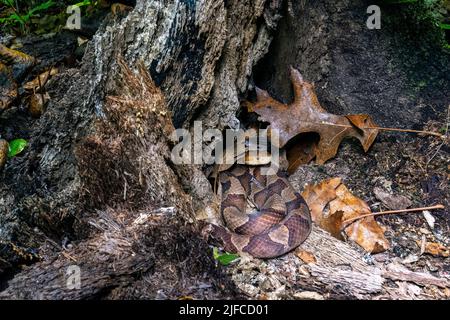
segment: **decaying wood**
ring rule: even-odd
[[[127,216],[121,224],[118,220],[120,212],[104,212],[99,215],[101,224],[96,224],[97,235],[90,239],[79,244],[72,250],[63,251],[58,255],[46,261],[35,264],[31,267],[24,270],[11,281],[7,289],[0,293],[0,299],[78,299],[98,297],[105,288],[112,288],[124,286],[140,273],[147,272],[154,264],[154,259],[151,252],[145,250],[144,242],[147,224],[140,224],[132,220],[133,216]],[[71,271],[71,267],[79,268],[80,274],[80,287],[76,287],[76,282],[69,277],[76,274]]]
[[[105,116],[97,121],[93,131],[77,145],[75,152],[80,168],[79,173],[82,186],[79,197],[88,207],[102,206],[102,210],[95,210],[83,217],[83,230],[89,237],[85,240],[71,244],[72,249],[61,249],[49,254],[45,260],[26,267],[10,281],[0,295],[4,299],[78,299],[112,297],[118,294],[114,290],[118,288],[125,288],[137,280],[148,281],[161,276],[152,269],[164,269],[164,276],[141,296],[149,299],[155,298],[154,290],[158,288],[156,283],[172,288],[179,280],[173,275],[198,266],[198,278],[214,265],[212,257],[206,254],[206,244],[197,235],[193,208],[202,204],[196,197],[194,192],[192,196],[185,193],[183,184],[179,181],[177,170],[173,170],[167,161],[170,157],[169,136],[174,129],[164,97],[149,76],[142,64],[137,65],[138,73],[133,73],[122,58],[118,57],[119,72],[116,79],[120,84],[115,96],[108,96],[105,108]],[[173,256],[185,259],[189,257],[194,260],[189,265],[172,260]],[[75,279],[72,267],[79,271],[79,286]],[[193,167],[190,172],[194,173],[199,170]],[[142,275],[147,275],[147,279],[142,279]],[[192,281],[197,281],[196,277],[191,277]]]
[[[115,71],[114,55],[118,52],[122,52],[127,62],[132,64],[141,59],[150,70],[152,76],[165,93],[169,107],[172,111],[175,127],[188,126],[195,116],[201,119],[206,127],[224,128],[227,124],[235,128],[237,124],[234,115],[239,107],[239,95],[246,91],[252,68],[268,50],[273,31],[279,18],[282,1],[274,0],[241,1],[235,0],[225,2],[221,0],[212,0],[188,2],[179,0],[173,1],[138,1],[134,10],[121,21],[112,21],[104,28],[100,29],[90,47],[95,63],[88,76],[93,79],[86,101],[87,104],[95,104],[97,109],[101,110],[104,98],[104,88],[109,86]]]
[[[366,294],[380,292],[382,288],[382,284],[384,280],[381,275],[381,270],[364,262],[363,258],[364,256],[361,250],[335,238],[326,232],[315,226],[314,231],[302,246],[303,249],[312,252],[315,256],[317,262],[308,265],[311,275],[318,281],[328,285],[344,287],[350,295]]]
[[[437,286],[443,288],[450,288],[450,280],[445,279],[436,277],[426,273],[420,272],[414,272],[410,270],[403,266],[396,263],[390,263],[386,268],[386,270],[383,270],[383,277],[388,279],[412,282],[422,286],[431,285]]]
[[[440,279],[426,273],[420,273],[409,270],[405,267],[392,268],[376,261],[359,247],[354,244],[338,240],[325,231],[315,225],[309,237],[296,251],[279,259],[267,260],[249,259],[245,257],[230,271],[232,278],[240,289],[248,296],[254,298],[267,298],[274,299],[293,298],[300,296],[302,292],[316,292],[329,297],[396,299],[400,297],[405,298],[405,294],[402,290],[402,286],[408,287],[417,284],[423,288],[415,287],[417,291],[435,286],[443,288],[448,286],[448,281]],[[416,295],[407,295],[408,298],[427,298],[426,294],[420,292]],[[395,280],[396,284],[393,288],[391,280]]]
[[[80,195],[87,194],[80,179],[80,170],[87,169],[80,164],[75,153],[81,140],[92,133],[98,120],[105,116],[106,96],[118,92],[116,81],[118,70],[116,55],[121,53],[132,68],[142,60],[157,85],[164,93],[175,127],[188,127],[193,119],[203,118],[205,127],[222,128],[227,125],[234,127],[238,125],[235,114],[239,107],[239,95],[245,93],[249,85],[251,69],[268,49],[273,31],[280,16],[282,1],[275,0],[241,1],[208,0],[202,1],[143,0],[136,2],[135,8],[124,17],[109,15],[88,45],[80,68],[69,69],[56,75],[48,85],[48,92],[51,98],[43,115],[27,129],[30,138],[26,156],[16,161],[0,180],[0,212],[1,238],[10,249],[12,240],[15,246],[38,249],[41,244],[41,237],[63,238],[67,234],[72,234],[75,239],[84,234],[83,227],[78,224],[86,214],[86,198],[80,199]],[[106,147],[111,139],[88,140],[84,147],[91,152],[91,160],[102,157],[111,158],[111,150],[99,148],[103,142]],[[1,249],[0,257],[7,262],[0,266],[0,272],[4,271],[3,265],[19,265],[13,251]],[[191,177],[198,177],[198,168],[180,173],[180,179],[189,184]],[[130,194],[130,188],[124,188],[124,177],[120,177],[120,189],[123,197]],[[154,188],[154,197],[161,190],[168,188],[171,184],[167,182]],[[89,201],[91,211],[95,201]],[[109,166],[114,167],[114,161],[110,161]],[[106,153],[95,155],[97,151]]]
[[[154,248],[148,245],[146,235],[156,232],[163,234],[174,228],[180,228],[180,224],[173,224],[175,215],[173,209],[168,208],[132,214],[118,211],[101,212],[91,223],[97,231],[95,236],[79,244],[72,250],[66,251],[55,257],[27,268],[10,281],[7,289],[0,293],[0,299],[22,298],[31,299],[72,299],[101,297],[106,287],[110,290],[127,285],[135,277],[150,270],[157,259]],[[311,235],[299,249],[311,252],[315,258],[315,262],[304,265],[292,252],[281,259],[273,259],[263,262],[257,259],[246,260],[228,270],[242,291],[254,298],[267,295],[262,285],[258,288],[246,282],[249,278],[234,276],[243,274],[250,269],[260,277],[265,277],[280,287],[287,285],[294,285],[338,296],[363,298],[372,295],[379,295],[385,298],[397,298],[397,292],[386,288],[386,279],[416,283],[422,286],[434,285],[441,287],[450,287],[449,282],[424,273],[413,272],[403,267],[386,267],[377,263],[371,265],[365,262],[365,254],[361,249],[351,244],[340,241],[314,225]],[[82,290],[70,287],[69,266],[80,266],[82,273]],[[287,279],[280,269],[294,267],[289,277],[298,277],[295,282],[286,283]],[[303,291],[295,288],[289,295],[285,292],[285,297],[294,297]],[[280,274],[269,274],[272,268]]]

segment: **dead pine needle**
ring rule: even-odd
[[[395,214],[411,212],[415,212],[429,210],[442,209],[446,208],[441,204],[440,204],[428,207],[415,208],[409,209],[394,210],[386,211],[382,211],[374,213],[366,214],[356,217],[345,220],[342,223],[342,230],[344,229],[354,222],[358,220],[362,219],[366,217],[383,215],[390,214]]]

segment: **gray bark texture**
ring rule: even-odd
[[[104,287],[119,288],[130,275],[148,273],[158,278],[161,271],[152,271],[151,257],[133,252],[131,260],[114,266],[111,261],[123,250],[121,246],[96,267],[88,268],[89,289],[84,293],[63,293],[66,287],[60,287],[65,266],[80,260],[95,264],[100,259],[91,255],[92,251],[81,249],[99,245],[98,228],[92,229],[92,221],[102,220],[98,215],[110,209],[121,210],[125,220],[142,210],[152,211],[161,208],[176,208],[178,228],[172,223],[167,235],[155,241],[164,243],[172,232],[174,246],[178,249],[182,230],[195,228],[194,212],[214,197],[205,176],[196,168],[181,168],[170,164],[168,133],[157,129],[162,124],[149,121],[142,123],[144,130],[152,130],[145,140],[133,138],[124,121],[118,121],[119,115],[105,108],[106,97],[112,95],[123,96],[132,81],[118,69],[117,58],[120,54],[133,69],[140,61],[146,66],[157,86],[163,90],[165,98],[164,107],[177,127],[189,127],[191,121],[202,114],[207,126],[215,127],[236,126],[235,113],[239,107],[239,95],[245,92],[252,68],[268,49],[281,5],[278,1],[208,1],[138,1],[134,10],[125,17],[108,16],[89,44],[80,69],[70,69],[54,78],[48,89],[52,99],[46,112],[30,129],[30,157],[17,159],[5,168],[1,182],[0,235],[2,250],[0,258],[0,272],[11,270],[24,263],[29,264],[40,260],[9,283],[3,297],[43,298],[87,298],[104,291]],[[198,252],[188,255],[204,257],[206,262],[198,258],[199,268],[198,273],[187,264],[174,264],[174,273],[194,272],[192,287],[198,285],[207,269],[214,265],[200,238]],[[77,252],[72,260],[64,253],[65,243],[72,242]],[[161,280],[160,288],[176,287],[177,278]],[[153,97],[134,90],[134,97],[150,104]],[[134,238],[126,243],[125,247],[144,242]],[[155,297],[156,293],[145,291],[140,297]],[[163,296],[174,296],[178,292],[159,292]],[[219,289],[206,287],[213,297]],[[130,114],[131,122],[139,121],[137,114]],[[181,259],[183,254],[171,253]],[[166,250],[155,250],[164,255]],[[98,124],[106,121],[110,126]],[[126,81],[117,82],[124,76]],[[146,233],[138,232],[141,238]]]

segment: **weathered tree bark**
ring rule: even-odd
[[[12,270],[20,264],[59,256],[61,240],[81,249],[80,253],[73,253],[79,264],[97,259],[80,248],[96,246],[98,234],[88,227],[90,220],[99,221],[98,213],[108,209],[123,210],[123,219],[128,220],[142,210],[176,207],[177,223],[171,225],[165,238],[181,233],[187,228],[195,228],[194,211],[213,197],[209,184],[204,175],[194,167],[188,169],[171,165],[167,151],[169,146],[168,137],[156,131],[160,124],[142,123],[145,130],[149,130],[151,139],[131,139],[118,115],[113,116],[105,109],[106,95],[122,96],[127,89],[127,82],[118,83],[117,55],[123,55],[128,65],[134,67],[139,61],[143,62],[157,84],[163,91],[174,125],[189,127],[190,122],[203,110],[220,116],[212,118],[207,125],[222,127],[234,121],[234,114],[239,107],[238,95],[245,91],[252,67],[268,48],[270,35],[278,18],[279,2],[253,1],[206,1],[138,1],[134,10],[124,18],[109,16],[88,46],[80,69],[71,69],[57,76],[49,89],[52,99],[45,114],[32,126],[30,134],[29,156],[19,159],[5,171],[0,188],[3,201],[0,214],[2,255],[0,262],[0,271]],[[44,261],[36,264],[20,276],[26,279],[48,279],[31,285],[29,291],[14,281],[7,285],[9,294],[35,298],[33,286],[44,286],[63,271]],[[107,281],[98,286],[95,271],[86,282],[93,284],[89,290],[78,297],[87,297],[110,285]],[[57,298],[61,291],[46,287],[41,292],[45,298]],[[98,122],[116,123],[110,130],[99,129]],[[175,266],[176,272],[196,272],[186,265],[185,269]],[[107,259],[95,269],[106,270],[110,264]],[[144,121],[135,114],[130,114],[130,122]],[[202,257],[210,256],[205,249],[193,254]],[[139,272],[151,268],[135,269],[133,259],[128,267]],[[41,245],[47,241],[58,242],[54,247]],[[130,276],[125,262],[123,277]],[[28,248],[38,248],[40,253],[28,252]],[[52,265],[61,266],[70,262],[65,260]],[[201,278],[210,261],[197,275]],[[120,279],[122,274],[119,267],[116,271]]]
[[[217,215],[217,205],[209,183],[199,168],[177,166],[170,162],[170,143],[165,125],[189,128],[194,120],[203,120],[203,126],[212,128],[239,127],[238,112],[240,101],[255,84],[268,88],[274,96],[289,100],[288,64],[299,66],[306,79],[316,81],[320,100],[330,111],[375,113],[381,124],[409,124],[409,113],[397,117],[392,105],[399,92],[405,96],[400,105],[411,108],[415,125],[431,116],[417,106],[420,94],[407,96],[413,84],[403,87],[397,77],[407,78],[408,69],[397,65],[387,72],[379,71],[391,58],[366,49],[374,42],[384,45],[383,55],[391,51],[386,47],[393,39],[384,28],[381,32],[365,30],[365,1],[202,0],[196,1],[168,0],[141,0],[125,18],[109,16],[89,44],[80,69],[70,69],[54,78],[49,90],[52,99],[46,113],[32,125],[28,156],[18,159],[3,173],[0,182],[0,252],[0,271],[16,271],[19,264],[34,262],[0,285],[0,298],[42,298],[46,299],[99,298],[172,298],[187,294],[186,287],[200,288],[197,294],[213,298],[241,294],[234,291],[234,283],[243,284],[235,274],[230,277],[215,267],[205,241],[199,236],[200,224],[195,217],[206,211],[206,216]],[[404,279],[413,276],[400,272],[384,275],[384,267],[366,263],[362,252],[316,229],[303,247],[310,251],[317,251],[319,263],[307,267],[310,276],[296,279],[299,288],[324,288],[335,295],[361,297],[368,294],[389,294],[382,288],[386,278]],[[146,77],[141,68],[138,78],[120,69],[116,59],[120,54],[132,69],[141,61],[165,96],[164,104],[147,78],[146,93],[136,89]],[[67,268],[72,265],[80,266],[81,289],[68,288]],[[268,263],[272,266],[300,266],[301,262],[291,263],[296,257],[291,254],[284,259]],[[429,81],[438,79],[443,88],[449,85],[438,66]],[[345,51],[355,40],[352,36],[360,37],[365,45]],[[126,106],[124,97],[133,103],[130,109],[114,109],[114,105]],[[437,102],[449,98],[443,89]],[[352,271],[340,269],[343,264],[354,266]],[[156,103],[158,114],[146,108]],[[239,291],[257,297],[243,286]],[[420,53],[407,65],[412,68]],[[441,56],[434,64],[447,63]],[[380,80],[383,84],[382,93],[376,84]],[[357,68],[362,60],[367,70]],[[341,32],[348,24],[352,32]],[[433,106],[442,111],[443,106]]]

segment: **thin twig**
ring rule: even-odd
[[[388,131],[407,132],[411,133],[415,133],[431,135],[436,136],[442,138],[446,137],[445,136],[439,133],[431,131],[416,130],[410,129],[391,128],[387,127],[363,127],[363,129],[374,129]]]
[[[366,217],[382,215],[391,214],[396,214],[400,213],[413,212],[429,210],[440,209],[445,209],[444,205],[440,204],[434,206],[428,207],[417,208],[407,209],[396,210],[384,211],[373,213],[366,214],[345,220],[344,220],[342,224],[344,226],[340,229],[344,229],[346,228],[352,223],[356,221]]]
[[[360,129],[370,129],[388,131],[405,132],[423,134],[436,136],[440,138],[445,138],[445,135],[441,134],[437,132],[420,130],[406,129],[395,128],[387,127],[369,126],[366,126],[362,127],[357,127]],[[333,126],[349,128],[355,127],[351,125],[339,124],[338,124],[326,122],[323,122],[318,124]]]

